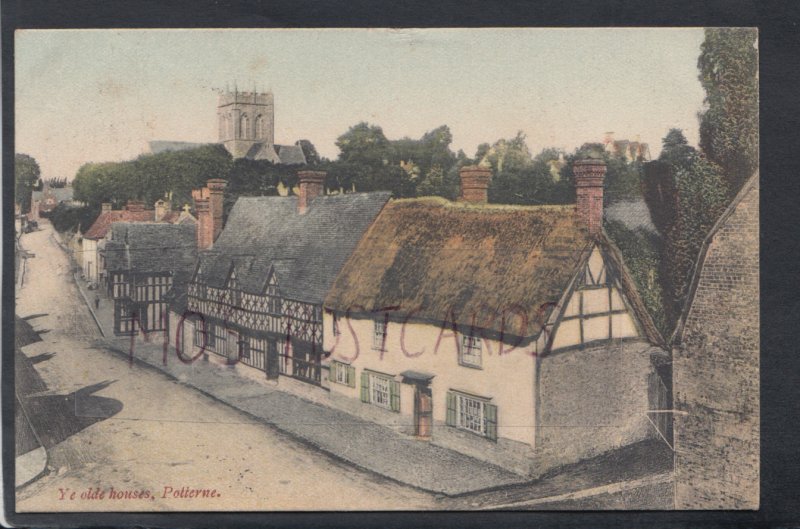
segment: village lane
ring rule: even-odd
[[[151,368],[130,362],[101,346],[100,334],[75,284],[70,261],[56,241],[51,225],[43,220],[42,229],[22,236],[21,245],[35,256],[28,259],[22,288],[16,294],[16,313],[29,321],[44,340],[26,347],[23,352],[30,357],[48,390],[27,397],[26,406],[48,453],[48,470],[41,478],[17,491],[18,512],[76,511],[243,510],[441,509],[433,496],[360,471],[310,449],[274,429],[212,399]],[[177,497],[183,487],[206,490],[205,497]],[[127,498],[109,498],[112,486],[116,494],[127,492]],[[103,495],[82,494],[91,488],[99,488]]]

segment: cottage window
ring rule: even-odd
[[[480,368],[482,364],[482,343],[481,338],[472,334],[461,336],[461,345],[459,353],[459,359],[461,364],[469,367]]]
[[[387,332],[387,322],[383,319],[375,319],[374,322],[373,349],[381,351],[385,351]]]
[[[497,406],[489,403],[489,399],[466,394],[450,390],[447,394],[447,408],[446,421],[447,425],[462,429],[495,440],[497,439]]]
[[[350,387],[355,387],[355,367],[336,361],[332,361],[330,365],[330,380],[336,383]]]
[[[197,319],[194,323],[194,346],[201,347],[205,346],[206,349],[214,349],[213,334],[210,330],[211,324]]]
[[[392,376],[364,370],[361,376],[361,398],[362,402],[369,403],[396,412],[400,412],[400,392],[399,383]]]

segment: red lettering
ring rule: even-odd
[[[405,337],[406,325],[411,318],[423,308],[421,306],[415,309],[414,309],[407,314],[402,323],[401,327],[400,342],[401,350],[405,356],[409,358],[413,358],[417,357],[421,355],[425,352],[425,348],[415,353],[410,353],[406,350],[405,345]]]
[[[176,330],[176,341],[175,346],[178,359],[185,364],[191,364],[195,361],[202,355],[206,348],[207,340],[205,319],[202,313],[191,311],[185,311],[182,315]],[[193,315],[199,316],[199,320],[202,324],[202,340],[199,352],[193,357],[184,357],[183,352],[183,345],[185,344],[184,335],[184,323],[187,317]]]
[[[460,351],[460,346],[458,336],[455,314],[454,310],[450,308],[442,324],[440,332],[437,339],[436,345],[434,349],[434,354],[436,354],[443,338],[448,338],[452,337],[454,339],[457,355]],[[445,335],[445,331],[449,322],[451,326],[452,333],[446,336]]]

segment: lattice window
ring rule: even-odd
[[[461,341],[459,354],[460,364],[470,367],[480,368],[482,364],[482,342],[481,338],[472,334],[467,335],[461,335]]]

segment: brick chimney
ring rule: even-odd
[[[171,202],[163,199],[158,199],[154,205],[155,215],[154,220],[159,223],[166,215],[166,214],[170,212],[172,208]]]
[[[326,177],[326,172],[322,171],[298,171],[299,186],[298,203],[298,213],[302,215],[306,213],[313,199],[322,194],[324,182]]]
[[[135,212],[139,212],[144,211],[144,202],[139,200],[128,200],[126,207],[127,211]]]
[[[475,166],[464,166],[459,170],[459,174],[461,182],[461,191],[457,201],[479,204],[484,204],[488,202],[488,189],[492,174],[491,169],[487,167]]]
[[[226,181],[221,179],[209,179],[205,188],[192,190],[192,197],[194,201],[198,221],[197,230],[197,245],[199,250],[209,249],[218,236],[222,229],[223,203],[223,193],[226,186]]]
[[[105,202],[101,204],[101,213],[105,213],[111,211],[112,211],[112,204],[107,202]]]
[[[604,161],[599,159],[585,159],[576,161],[573,165],[573,170],[576,189],[576,212],[578,217],[588,228],[590,235],[598,235],[602,231],[603,219],[603,212],[604,178],[606,171],[606,165]]]

